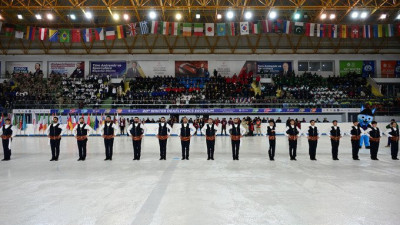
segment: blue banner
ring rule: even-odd
[[[363,77],[369,77],[370,74],[372,78],[375,73],[375,61],[363,61],[362,74]]]
[[[126,66],[126,61],[114,61],[116,62],[105,61],[103,62],[99,61],[97,62],[90,62],[90,74],[100,76],[105,76],[109,75],[113,78],[120,78],[126,73],[126,69],[127,65]]]
[[[181,108],[177,109],[52,109],[50,113],[53,114],[90,114],[94,115],[107,114],[167,114],[258,114],[281,113],[323,113],[321,108],[258,108],[243,108],[239,109],[229,108],[221,108],[223,109],[216,108],[212,109],[204,108],[194,108],[188,109]]]
[[[286,72],[291,72],[292,70],[292,62],[269,62],[257,61],[257,74],[286,74]]]

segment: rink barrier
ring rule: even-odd
[[[39,132],[38,129],[39,125],[28,124],[27,123],[27,127],[25,131],[17,130],[17,136],[41,137],[48,136],[42,131]],[[146,132],[145,136],[155,136],[158,131],[158,123],[151,123],[147,124],[144,124],[147,132]],[[316,123],[316,125],[322,134],[323,135],[327,135],[327,134],[331,128],[332,123]],[[276,135],[285,135],[286,127],[285,123],[278,123],[276,127]],[[340,128],[342,133],[347,133],[351,129],[352,123],[339,123],[338,125]],[[171,136],[178,136],[179,129],[181,128],[181,125],[177,123],[173,127],[171,132]],[[386,126],[389,122],[379,123],[378,126],[381,132],[386,131]],[[268,123],[262,123],[261,129],[263,134],[265,134]],[[302,123],[302,132],[308,129],[309,123]],[[94,133],[89,136],[100,136],[100,129],[96,129],[98,130]],[[72,131],[68,131],[62,136],[73,136]],[[197,130],[197,136],[203,136],[200,133],[200,129]],[[256,134],[255,130],[253,133]],[[220,136],[220,134],[217,135]]]

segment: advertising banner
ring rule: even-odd
[[[109,75],[113,78],[121,78],[125,75],[126,71],[127,65],[126,61],[97,61],[93,62],[90,62],[90,74],[100,76],[105,76]]]
[[[209,75],[208,66],[208,61],[175,61],[175,73],[176,77],[204,77],[208,75]]]
[[[175,72],[174,67],[174,61],[129,61],[127,65],[127,71],[126,78],[143,77],[168,76],[174,76]]]
[[[15,62],[6,62],[6,71],[10,73],[28,73],[30,72],[34,74],[34,75],[38,75],[43,74],[42,69],[42,63],[41,61],[33,62],[32,61],[28,62],[17,62],[13,61]]]
[[[400,78],[400,61],[388,60],[386,61],[381,61],[381,73],[382,77],[387,78]]]
[[[287,74],[287,73],[292,71],[292,62],[275,62],[261,61],[257,61],[257,74],[272,74],[276,75],[281,74]]]
[[[84,78],[85,73],[85,62],[83,61],[75,61],[71,62],[49,62],[48,65],[48,71],[49,75],[56,75],[65,76],[73,78]]]
[[[363,76],[364,77],[368,77],[370,74],[371,76],[375,74],[375,61],[365,61],[357,60],[359,61],[353,60],[355,61],[340,61],[339,66],[340,64],[340,75],[343,76],[351,72],[354,72]]]

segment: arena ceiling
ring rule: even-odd
[[[196,22],[210,22],[227,21],[224,16],[229,9],[234,12],[234,16],[233,21],[242,21],[245,12],[250,11],[255,15],[250,19],[254,21],[265,19],[271,10],[276,10],[280,19],[291,20],[294,12],[298,12],[302,15],[299,20],[305,22],[318,22],[322,13],[336,14],[336,18],[328,22],[333,23],[376,23],[379,19],[380,14],[384,13],[388,15],[387,21],[393,21],[399,12],[400,4],[400,0],[0,0],[0,12],[5,22],[24,25],[45,25],[48,27],[64,27],[68,28],[89,26],[107,26],[123,22],[113,20],[112,16],[115,12],[121,15],[127,13],[130,17],[128,22],[135,21],[149,20],[148,15],[149,11],[154,10],[158,15],[156,20],[165,21],[175,21],[175,14],[179,12],[183,16],[181,21]],[[350,18],[349,13],[353,10],[367,11],[370,14],[368,18],[362,21],[355,21]],[[53,13],[55,18],[53,21],[44,20],[36,20],[35,14],[45,14],[47,13]],[[90,21],[85,18],[83,13],[89,11],[93,13],[93,17]],[[70,13],[76,15],[77,19],[73,21],[69,18]],[[200,20],[195,18],[195,14],[201,14]],[[22,21],[17,18],[18,14],[23,16]],[[216,18],[218,14],[222,15],[221,19]]]

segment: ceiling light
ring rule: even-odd
[[[252,17],[252,13],[250,12],[246,12],[245,15],[245,19],[251,19]]]
[[[113,15],[113,19],[117,21],[121,18],[120,17],[118,13],[114,13]]]
[[[87,19],[91,19],[93,16],[91,12],[85,12],[85,16]]]
[[[39,14],[36,14],[35,16],[37,20],[41,20],[42,18],[43,17]]]
[[[234,17],[234,13],[232,11],[228,11],[226,15],[226,16],[228,19],[232,19]]]
[[[334,14],[330,14],[330,17],[328,17],[332,20],[336,18],[336,15]]]
[[[358,18],[359,14],[359,13],[355,11],[356,12],[352,12],[351,17],[351,18],[355,19]]]
[[[196,19],[200,19],[201,15],[200,14],[196,14],[195,18],[196,16]]]
[[[157,16],[155,11],[150,11],[149,14],[149,18],[151,19],[155,19],[156,17]]]
[[[217,19],[221,19],[222,17],[222,15],[221,14],[217,14]]]
[[[327,15],[328,14],[324,13],[322,15],[321,13],[320,19],[322,20],[326,19]]]
[[[295,13],[294,15],[294,19],[297,20],[299,20],[301,16],[300,13]]]
[[[368,13],[366,12],[362,12],[360,15],[361,20],[362,19],[365,19],[368,15]]]
[[[400,20],[400,14],[398,14],[396,18],[398,20]]]
[[[271,11],[269,14],[269,18],[271,19],[275,19],[277,16],[277,12],[275,11]]]
[[[177,13],[175,17],[178,21],[179,20],[182,19],[182,15],[179,13]]]
[[[382,20],[387,18],[387,14],[381,14],[380,19],[382,19]]]
[[[53,20],[54,17],[53,16],[51,13],[48,13],[46,16],[48,20]]]
[[[129,20],[129,15],[125,13],[126,14],[123,14],[124,21],[125,20]]]
[[[23,19],[23,16],[20,14],[19,15],[18,13],[17,18],[21,20]]]
[[[77,17],[73,14],[70,14],[70,19],[75,20],[76,18]]]

